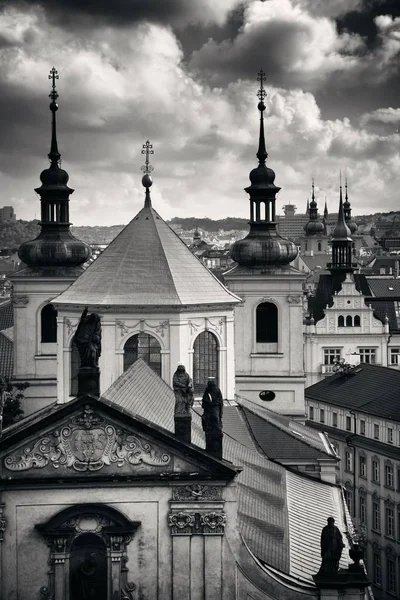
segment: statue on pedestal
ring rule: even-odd
[[[78,349],[80,360],[80,367],[98,368],[98,363],[101,352],[101,324],[99,315],[95,313],[88,314],[88,309],[86,306],[83,312],[74,337],[74,341]]]
[[[190,416],[190,411],[194,401],[192,381],[189,375],[186,371],[184,365],[178,365],[177,369],[173,377],[173,388],[175,395],[175,416]]]
[[[322,529],[321,538],[321,554],[322,560],[319,574],[334,575],[338,572],[339,567],[339,563],[344,545],[342,535],[337,526],[335,526],[335,520],[332,516],[327,519],[328,524]]]
[[[223,400],[221,391],[217,385],[214,379],[209,379],[208,383],[203,395],[202,402],[203,413],[202,418],[202,426],[205,433],[222,433]]]

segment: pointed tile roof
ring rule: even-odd
[[[110,244],[104,251],[68,289],[54,300],[59,303],[89,305],[130,305],[149,306],[154,305],[175,306],[209,304],[236,304],[240,299],[225,288],[222,284],[191,252],[184,243],[151,206],[145,206]]]

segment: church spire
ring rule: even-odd
[[[52,122],[51,145],[50,152],[48,156],[52,165],[57,165],[61,157],[58,148],[56,128],[56,112],[58,109],[57,98],[58,100],[59,95],[56,89],[56,79],[59,79],[58,71],[53,67],[50,72],[48,78],[52,80],[52,89],[49,95],[51,102],[49,107],[52,113]]]
[[[333,272],[341,271],[342,272],[354,272],[354,266],[352,262],[352,240],[350,236],[350,230],[346,224],[344,215],[341,173],[340,174],[340,183],[339,204],[338,219],[333,233],[332,242],[332,263],[328,264],[328,268]]]
[[[304,229],[306,236],[319,235],[323,232],[324,227],[318,216],[318,208],[317,203],[315,199],[315,187],[314,176],[312,179],[312,188],[311,201],[309,205],[309,209],[308,213],[309,215],[309,219],[308,223],[304,227]]]
[[[52,82],[52,88],[49,96],[51,100],[49,107],[52,114],[50,151],[48,155],[51,165],[40,174],[42,185],[34,190],[40,195],[41,207],[41,219],[40,223],[41,231],[38,237],[34,240],[26,242],[20,246],[18,253],[21,260],[29,266],[42,267],[58,266],[69,267],[76,267],[86,262],[91,255],[91,248],[86,244],[76,239],[70,232],[69,211],[69,196],[75,191],[67,185],[69,178],[68,172],[60,168],[60,154],[58,148],[56,125],[56,113],[58,109],[57,100],[59,96],[56,87],[56,80],[60,78],[54,66],[50,71],[49,78]]]
[[[326,196],[325,197],[324,214],[324,218],[327,219],[328,215],[328,210]]]
[[[151,201],[150,192],[149,188],[152,186],[153,182],[152,178],[150,174],[154,169],[149,160],[149,155],[154,154],[153,145],[147,140],[145,144],[143,144],[141,153],[146,156],[145,163],[141,168],[144,173],[142,180],[142,184],[145,188],[145,200],[144,207],[151,207]]]
[[[351,211],[351,205],[348,198],[348,189],[347,176],[345,179],[345,201],[343,205],[344,210],[344,214],[346,223],[350,230],[351,234],[354,234],[357,230],[358,228],[356,223],[352,220]]]
[[[258,150],[256,155],[259,161],[259,166],[265,166],[266,159],[268,158],[268,154],[266,148],[265,142],[264,125],[264,118],[263,114],[266,107],[264,101],[266,96],[266,92],[264,88],[264,83],[266,80],[265,74],[261,68],[256,80],[260,82],[260,88],[257,93],[259,100],[258,109],[260,112],[260,122],[259,141],[259,145]]]
[[[264,73],[261,69],[256,80],[260,83],[260,88],[257,93],[259,99],[258,108],[260,112],[260,124],[258,150],[256,155],[259,162],[258,166],[251,171],[249,176],[251,184],[244,190],[250,195],[250,231],[247,237],[236,242],[231,249],[231,256],[239,265],[247,267],[258,266],[262,267],[276,265],[274,266],[287,265],[297,256],[297,248],[295,244],[279,235],[276,228],[275,213],[276,195],[281,189],[274,184],[275,172],[265,164],[268,156],[265,143],[264,124],[263,114],[266,107],[264,101],[266,94],[264,83],[266,78]]]

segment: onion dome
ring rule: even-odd
[[[60,168],[61,156],[58,149],[56,130],[56,112],[58,108],[57,100],[58,96],[55,86],[55,80],[59,78],[57,71],[53,66],[48,79],[52,79],[52,85],[50,109],[52,113],[51,149],[48,155],[51,165],[41,173],[40,178],[42,185],[34,190],[41,196],[41,219],[40,223],[41,231],[36,239],[23,243],[18,250],[19,257],[27,266],[42,267],[71,267],[81,265],[91,257],[91,248],[85,243],[75,238],[70,232],[69,211],[69,196],[75,191],[67,185],[69,176],[66,171]]]
[[[315,200],[315,196],[314,177],[312,180],[312,199],[309,205],[309,211],[308,209],[309,217],[309,221],[304,227],[305,233],[307,236],[320,235],[324,232],[324,227],[323,223],[319,220],[317,203]]]
[[[350,230],[351,234],[355,234],[358,229],[358,227],[356,223],[352,220],[351,213],[351,205],[348,199],[348,190],[347,179],[346,177],[345,184],[345,202],[343,203],[343,207],[345,220],[347,225]]]
[[[298,252],[297,246],[291,241],[281,236],[276,229],[275,212],[276,195],[281,188],[275,185],[275,172],[266,165],[267,153],[265,142],[263,113],[266,107],[263,101],[266,95],[264,84],[266,78],[264,73],[261,69],[257,79],[260,83],[260,89],[257,94],[259,98],[258,110],[260,111],[260,129],[257,156],[259,163],[257,167],[251,171],[249,176],[251,184],[244,190],[250,195],[250,232],[245,238],[234,243],[229,254],[239,265],[248,267],[281,266],[286,265],[294,260]]]

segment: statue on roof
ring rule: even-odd
[[[332,517],[328,517],[327,522],[328,524],[322,529],[321,538],[321,554],[322,560],[319,574],[332,575],[337,574],[339,567],[339,563],[344,545],[342,535],[337,526],[335,526],[335,519]]]
[[[202,426],[205,433],[222,433],[223,400],[221,391],[217,385],[214,379],[210,378],[205,389],[202,400],[203,415],[202,416]]]
[[[173,376],[173,388],[175,395],[175,415],[190,415],[190,410],[193,405],[194,399],[193,392],[192,381],[188,373],[187,373],[184,365],[178,365],[177,369]]]
[[[74,337],[74,341],[78,349],[80,360],[80,367],[98,368],[98,363],[101,352],[101,323],[99,315],[96,313],[92,313],[88,316],[88,307],[85,307],[83,312]]]

